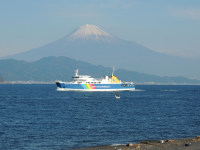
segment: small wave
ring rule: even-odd
[[[138,89],[133,90],[136,91],[145,91],[147,90]]]
[[[159,90],[162,91],[166,92],[173,91],[179,91],[177,90]]]

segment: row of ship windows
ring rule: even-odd
[[[93,84],[96,83],[94,84],[98,83],[102,83],[100,82],[85,82],[88,84]],[[79,82],[77,83],[81,83],[83,82]]]
[[[100,82],[85,82],[89,84],[92,83],[92,84],[95,83],[102,83]]]

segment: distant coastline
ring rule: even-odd
[[[3,81],[5,82],[0,82],[0,84],[55,84],[55,82],[49,82],[35,81]]]
[[[0,84],[55,84],[56,81],[44,82],[46,81],[3,81],[5,82],[0,82]],[[200,83],[195,83],[197,84],[193,83],[163,83],[149,82],[146,82],[142,83],[135,83],[135,85],[200,85]]]

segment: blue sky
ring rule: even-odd
[[[65,36],[81,25],[88,24],[93,24],[98,26],[104,30],[126,40],[137,42],[155,51],[167,53],[174,55],[182,56],[188,58],[200,58],[200,0],[0,0],[0,57],[32,49],[56,40]]]

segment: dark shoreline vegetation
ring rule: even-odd
[[[102,66],[98,65],[93,65],[89,63],[81,61],[77,61],[77,60],[66,57],[46,57],[37,61],[31,62],[17,60],[11,59],[4,60],[0,60],[0,69],[1,67],[0,73],[2,77],[3,77],[5,81],[25,81],[25,82],[29,81],[48,82],[52,82],[56,80],[69,81],[73,80],[71,78],[75,70],[79,68],[79,74],[89,75],[95,78],[100,78],[106,75],[111,75],[112,71],[112,68]],[[177,76],[172,77],[164,76],[160,76],[148,74],[141,73],[134,71],[130,71],[122,69],[117,69],[113,72],[120,80],[125,81],[131,81],[137,83],[143,83],[154,84],[158,83],[163,84],[200,84],[200,80],[185,78],[187,77]]]

